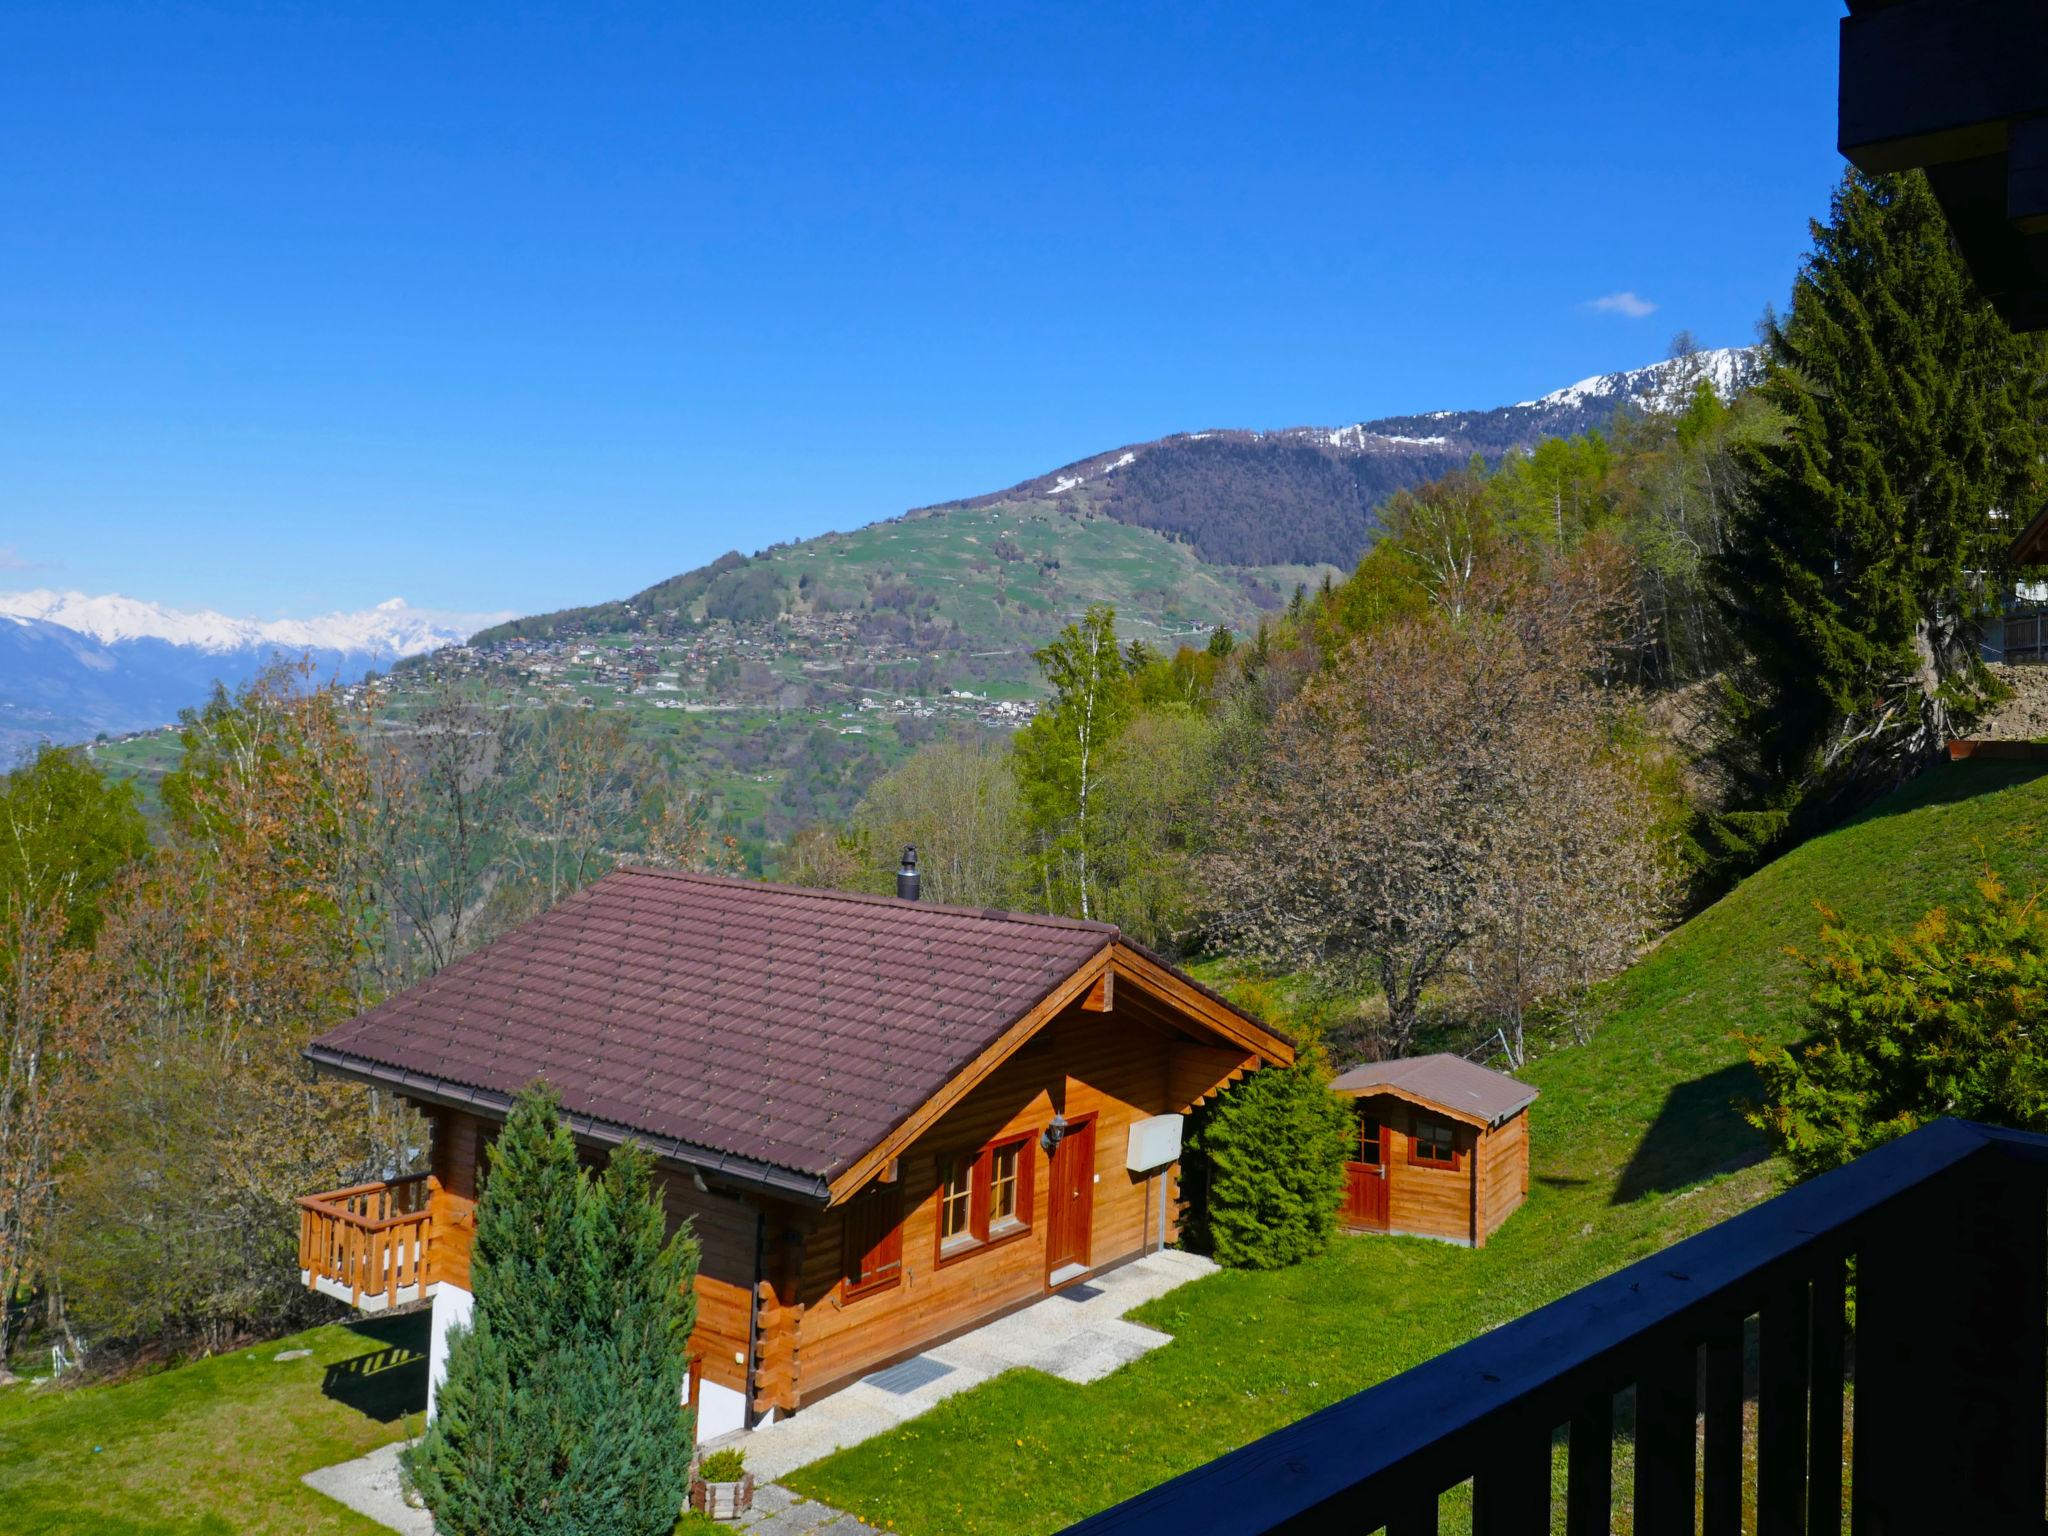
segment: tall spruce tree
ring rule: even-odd
[[[596,1186],[584,1177],[555,1092],[538,1083],[521,1094],[491,1154],[470,1258],[474,1309],[470,1327],[451,1332],[447,1370],[427,1433],[407,1457],[406,1467],[441,1531],[451,1536],[665,1536],[680,1514],[692,1436],[688,1414],[680,1407],[688,1336],[694,1317],[695,1244],[686,1230],[664,1244],[664,1220],[649,1157],[637,1148],[622,1148]]]
[[[604,1175],[591,1189],[585,1267],[589,1314],[601,1343],[598,1356],[605,1410],[591,1427],[584,1457],[601,1478],[602,1492],[578,1530],[593,1536],[667,1536],[686,1496],[694,1428],[689,1409],[677,1410],[684,1393],[688,1344],[695,1320],[694,1284],[700,1247],[687,1227],[665,1239],[666,1222],[651,1155],[631,1143],[614,1152]]]
[[[1721,602],[1744,658],[1730,692],[1735,766],[1759,807],[1811,821],[1909,771],[1987,703],[1992,683],[1978,656],[1982,622],[1997,602],[2013,520],[2031,515],[2048,447],[2048,372],[2040,339],[2014,336],[1977,291],[1923,175],[1871,177],[1852,170],[1839,187],[1797,279],[1789,314],[1768,326],[1765,398],[1789,419],[1782,437],[1755,443],[1744,454],[1752,488],[1714,573]]]

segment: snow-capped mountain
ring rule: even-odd
[[[1761,369],[1760,349],[1753,347],[1702,350],[1661,364],[1588,378],[1519,405],[1516,409],[1583,409],[1605,405],[1611,408],[1630,406],[1655,410],[1674,410],[1682,407],[1699,379],[1705,378],[1723,399],[1730,398],[1755,380]]]
[[[277,657],[309,659],[320,675],[352,680],[404,657],[439,649],[510,615],[460,614],[414,609],[397,597],[360,612],[268,621],[236,618],[209,610],[185,611],[113,594],[36,590],[0,594],[0,769],[23,748],[41,740],[68,742],[167,724],[183,709],[203,702],[215,682],[239,685]]]
[[[309,619],[260,620],[233,618],[210,610],[184,611],[115,594],[92,596],[76,591],[35,590],[0,594],[0,617],[47,622],[89,636],[107,645],[140,639],[153,639],[216,654],[259,648],[332,652],[391,660],[459,642],[476,629],[497,621],[502,615],[447,614],[415,609],[396,596],[359,613],[339,612]]]

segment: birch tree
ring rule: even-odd
[[[1133,710],[1133,692],[1128,668],[1117,642],[1112,608],[1095,606],[1034,655],[1054,694],[1016,741],[1017,777],[1028,843],[1026,858],[1029,879],[1046,910],[1093,918],[1100,910],[1097,864],[1102,831],[1100,814],[1095,805],[1116,743]]]

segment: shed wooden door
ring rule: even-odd
[[[1049,1190],[1047,1258],[1048,1272],[1054,1275],[1067,1266],[1087,1267],[1091,1261],[1091,1243],[1095,1154],[1095,1120],[1091,1117],[1071,1125],[1053,1152]]]
[[[1377,1114],[1361,1106],[1354,1113],[1351,1155],[1347,1163],[1348,1185],[1345,1218],[1349,1226],[1385,1231],[1388,1224],[1387,1173],[1385,1129]]]

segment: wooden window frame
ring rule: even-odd
[[[1350,1140],[1352,1156],[1349,1160],[1361,1166],[1384,1167],[1386,1163],[1388,1126],[1385,1117],[1377,1111],[1370,1113],[1359,1107],[1353,1111]],[[1374,1155],[1370,1161],[1358,1155],[1363,1149],[1365,1139],[1362,1134],[1362,1123],[1370,1119],[1376,1128],[1373,1141]]]
[[[1035,1195],[1035,1162],[1038,1132],[1029,1130],[999,1136],[975,1151],[940,1160],[939,1212],[935,1227],[936,1264],[942,1267],[1028,1236],[1033,1229],[1032,1212]],[[994,1155],[1014,1147],[1018,1150],[1016,1203],[1017,1214],[993,1227],[989,1219]],[[967,1232],[945,1237],[943,1213],[952,1171],[965,1166],[969,1179],[969,1216]]]
[[[896,1287],[902,1282],[904,1213],[900,1185],[880,1185],[850,1201],[842,1218],[842,1276],[840,1284],[840,1301],[845,1302]],[[892,1210],[883,1213],[884,1220],[893,1212],[893,1221],[861,1253],[855,1250],[875,1229],[861,1223],[874,1219],[860,1207],[888,1205]],[[868,1256],[889,1246],[893,1239],[894,1258],[878,1265],[873,1273],[856,1277]]]
[[[1459,1171],[1464,1165],[1464,1154],[1457,1145],[1457,1125],[1453,1122],[1419,1114],[1412,1118],[1409,1138],[1409,1161],[1412,1166],[1444,1171]],[[1433,1131],[1440,1129],[1444,1132],[1450,1151],[1447,1159],[1421,1155],[1420,1150],[1424,1143],[1422,1133],[1425,1127]],[[1430,1141],[1433,1145],[1438,1138],[1431,1135]]]

